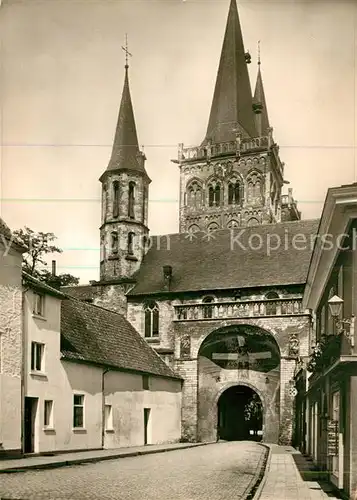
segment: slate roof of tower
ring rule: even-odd
[[[211,138],[213,142],[221,142],[234,140],[236,136],[236,130],[239,129],[245,137],[253,137],[257,136],[255,125],[254,115],[252,107],[252,96],[247,64],[245,58],[245,52],[241,28],[237,9],[236,0],[231,0],[216,81],[213,99],[205,141]]]
[[[61,351],[64,358],[70,360],[87,362],[123,370],[137,371],[154,375],[180,379],[166,364],[122,315],[110,311],[72,298],[62,301],[61,310]]]
[[[257,119],[258,114],[256,116],[256,125],[257,131],[259,136],[267,135],[267,129],[270,127],[267,107],[262,76],[260,64],[259,64],[256,84],[254,96],[253,101],[255,103],[260,103],[263,107],[259,116],[261,118]]]
[[[165,292],[163,276],[163,265],[172,265],[172,279],[169,291],[180,292],[226,289],[234,289],[265,286],[297,284],[305,284],[313,245],[311,236],[316,234],[320,220],[303,220],[242,228],[218,230],[210,234],[198,232],[191,237],[185,233],[169,235],[161,238],[153,237],[151,246],[144,258],[140,269],[135,276],[137,284],[128,295],[138,295]],[[293,241],[305,237],[308,241],[304,249],[299,250]],[[269,251],[267,249],[269,238],[273,247],[280,238],[281,244],[278,249]],[[263,242],[260,249],[254,249],[261,241]]]
[[[126,65],[123,91],[113,145],[111,157],[108,165],[107,170],[130,169],[142,172],[146,172],[140,157],[141,154],[139,148],[135,121],[133,107],[130,93],[128,73],[128,68]]]

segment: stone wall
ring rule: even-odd
[[[14,247],[8,248],[0,237],[0,410],[0,453],[8,455],[21,453],[22,390],[21,384],[22,370],[22,299],[21,272],[22,256]]]

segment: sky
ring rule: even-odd
[[[129,79],[139,140],[147,157],[146,169],[152,181],[150,186],[149,223],[151,234],[176,233],[178,229],[179,170],[171,160],[177,158],[177,145],[182,142],[186,146],[199,144],[205,136],[230,0],[2,0],[0,8],[0,118],[0,215],[12,229],[28,226],[34,230],[54,232],[64,253],[57,257],[58,272],[68,272],[81,278],[82,284],[99,277],[99,238],[101,186],[98,180],[108,163],[116,124],[124,78],[125,55],[122,49],[127,32],[130,54]],[[357,2],[328,1],[246,0],[237,2],[245,45],[252,55],[252,62],[249,66],[251,85],[254,90],[257,68],[257,44],[260,39],[263,78],[270,120],[285,168],[285,174],[305,219],[320,217],[327,188],[356,181],[356,46]]]

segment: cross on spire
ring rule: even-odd
[[[126,47],[122,46],[122,49],[125,53],[125,58],[126,62],[125,66],[126,70],[129,66],[128,65],[128,56],[132,57],[132,55],[128,50],[128,44],[127,33],[125,36],[125,46]]]
[[[258,42],[258,65],[262,64],[261,63],[261,59],[260,46],[260,39]]]

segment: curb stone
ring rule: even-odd
[[[0,474],[16,473],[25,472],[29,470],[39,470],[59,468],[74,465],[93,463],[104,461],[130,457],[140,456],[158,453],[168,452],[192,448],[203,446],[211,444],[215,444],[215,442],[209,442],[205,443],[192,443],[184,446],[158,449],[149,449],[140,451],[130,452],[130,451],[106,456],[92,457],[86,458],[52,462],[34,465],[27,465],[20,467],[11,467],[4,469],[0,469]]]
[[[267,450],[267,454],[264,467],[259,481],[255,490],[254,495],[251,500],[258,500],[260,497],[264,488],[270,469],[272,450],[271,446],[265,444],[266,445],[262,445],[265,446]]]

